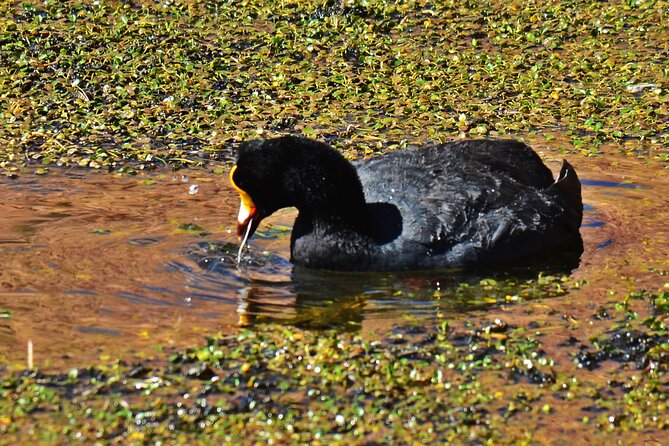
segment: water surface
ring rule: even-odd
[[[383,330],[395,324],[435,322],[466,311],[506,312],[522,318],[537,271],[525,270],[474,275],[449,271],[388,274],[355,274],[294,270],[289,262],[288,242],[295,210],[282,211],[261,226],[240,268],[235,263],[238,244],[233,228],[239,199],[224,176],[205,171],[155,172],[133,176],[102,173],[90,170],[51,168],[47,175],[23,174],[14,179],[0,177],[0,311],[0,354],[9,359],[22,359],[29,339],[34,343],[36,361],[48,364],[146,348],[157,344],[182,346],[213,333],[265,321],[279,321],[309,327],[337,327],[344,330]],[[666,225],[669,215],[667,170],[635,159],[608,156],[590,159],[570,158],[582,179],[586,206],[582,232],[585,248],[579,267],[572,272],[569,281],[587,279],[588,284],[568,295],[544,301],[541,305],[570,306],[572,313],[587,312],[613,292],[638,287],[659,288],[662,279],[657,271],[668,270],[669,246]],[[559,169],[560,157],[550,152],[542,154],[554,172]],[[480,281],[491,276],[504,286],[482,288]]]

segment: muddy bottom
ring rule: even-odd
[[[505,314],[520,320],[528,317],[527,306],[538,304],[523,298],[527,288],[526,280],[537,277],[537,271],[524,270],[495,273],[494,279],[505,284],[497,294],[466,290],[466,284],[477,286],[484,277],[441,272],[386,274],[343,274],[294,270],[288,260],[289,231],[296,211],[281,211],[261,226],[240,267],[236,263],[238,243],[233,232],[239,198],[229,185],[227,176],[204,171],[157,172],[135,175],[115,175],[87,170],[50,168],[48,175],[23,174],[14,179],[0,178],[0,355],[11,361],[24,361],[28,340],[33,342],[36,364],[48,366],[142,350],[155,345],[185,346],[213,333],[265,321],[278,321],[308,327],[338,327],[344,330],[383,330],[393,325],[449,319],[450,315],[476,310]],[[665,222],[669,220],[668,171],[640,160],[608,155],[590,159],[570,158],[583,181],[583,194],[586,207],[582,232],[585,250],[569,280],[587,279],[587,283],[565,296],[541,300],[542,306],[553,306],[578,318],[615,295],[639,288],[658,289],[664,282],[658,271],[668,270],[669,246]],[[559,169],[560,156],[546,150],[542,155],[554,172]]]

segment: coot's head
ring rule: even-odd
[[[282,192],[282,178],[286,170],[286,151],[282,144],[278,144],[278,140],[258,140],[244,143],[239,147],[237,161],[230,173],[231,184],[238,191],[241,201],[238,217],[238,237],[250,237],[256,229],[261,220],[282,207],[288,206],[287,201]]]
[[[330,214],[342,216],[351,213],[360,213],[360,207],[364,205],[364,195],[354,167],[337,151],[328,145],[314,140],[290,136],[245,142],[239,147],[237,161],[230,173],[231,184],[240,194],[241,202],[238,218],[238,236],[247,238],[251,236],[263,218],[284,207],[296,207],[299,211],[313,215],[326,216]]]

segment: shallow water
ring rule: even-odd
[[[136,176],[119,176],[87,170],[51,168],[47,175],[22,174],[16,179],[0,178],[0,315],[0,354],[15,361],[24,358],[27,341],[33,341],[36,363],[46,365],[146,348],[157,344],[183,346],[211,333],[269,320],[313,327],[338,327],[344,330],[384,329],[395,324],[442,320],[451,314],[478,309],[502,309],[522,316],[524,303],[533,293],[525,279],[536,278],[536,271],[517,270],[493,275],[500,287],[486,287],[478,284],[485,275],[465,275],[450,271],[391,274],[346,274],[294,270],[288,261],[288,242],[294,211],[280,211],[258,230],[240,268],[236,264],[238,243],[233,229],[239,199],[228,183],[227,176],[201,171],[143,173]],[[657,273],[669,267],[667,171],[638,159],[613,156],[570,159],[581,176],[586,207],[582,233],[586,249],[571,279],[588,279],[588,284],[570,293],[569,302],[589,303],[571,308],[576,317],[616,290],[660,287],[664,279]],[[559,170],[559,157],[549,152],[542,154],[554,171]]]

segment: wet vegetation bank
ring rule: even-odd
[[[31,158],[48,163],[132,170],[139,164],[193,165],[208,159],[229,159],[229,143],[256,136],[287,132],[318,137],[350,150],[352,156],[428,141],[438,141],[460,136],[479,137],[537,133],[549,139],[565,133],[564,151],[587,154],[599,153],[602,141],[617,141],[621,150],[650,158],[667,160],[667,69],[669,8],[666,1],[614,1],[446,2],[326,1],[311,2],[201,1],[28,1],[0,3],[0,144],[0,171],[10,175]]]
[[[669,348],[666,323],[669,312],[669,294],[632,293],[621,302],[596,308],[590,318],[580,320],[540,304],[527,309],[536,321],[520,325],[480,314],[467,321],[462,316],[435,326],[400,326],[383,338],[273,326],[259,326],[234,335],[213,337],[203,346],[132,362],[121,360],[58,373],[34,371],[6,374],[0,382],[0,429],[6,443],[33,440],[171,444],[259,442],[273,444],[297,443],[312,444],[366,443],[370,444],[444,442],[459,444],[569,444],[575,436],[589,445],[619,439],[625,444],[662,444],[669,429]],[[588,339],[580,335],[587,326]]]

